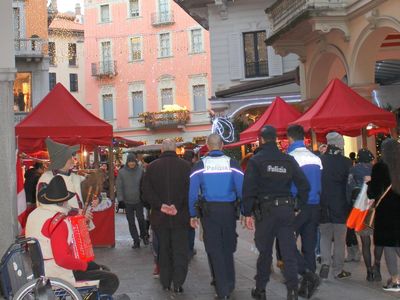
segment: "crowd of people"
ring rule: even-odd
[[[360,149],[353,160],[344,156],[344,139],[338,132],[331,132],[326,135],[327,144],[321,145],[318,152],[314,153],[307,148],[304,142],[304,131],[301,126],[293,125],[286,130],[289,146],[285,152],[278,148],[276,129],[271,126],[264,126],[259,135],[260,147],[241,164],[223,153],[223,140],[215,133],[207,138],[208,154],[198,160],[191,150],[184,159],[177,156],[175,142],[169,139],[163,140],[160,157],[140,161],[134,153],[128,154],[125,165],[118,171],[116,183],[117,199],[124,204],[134,250],[152,243],[155,263],[154,275],[159,276],[163,290],[182,294],[190,257],[195,254],[194,243],[195,229],[200,227],[209,263],[211,282],[215,289],[217,299],[229,299],[235,288],[234,254],[237,247],[236,225],[239,219],[247,229],[254,230],[254,241],[259,254],[256,267],[255,286],[250,293],[253,299],[266,299],[266,287],[270,277],[275,244],[277,258],[282,264],[288,299],[311,298],[322,281],[331,275],[338,280],[349,278],[352,274],[343,268],[346,261],[360,261],[358,237],[361,241],[362,255],[366,268],[366,281],[381,281],[380,262],[384,252],[390,276],[383,288],[389,291],[400,291],[400,276],[397,266],[397,258],[400,254],[400,163],[397,158],[400,153],[400,145],[396,140],[388,139],[383,142],[380,161],[374,164],[375,158],[368,149]],[[82,211],[81,183],[85,178],[71,172],[72,158],[78,148],[57,143],[48,139],[47,144],[50,156],[50,170],[38,176],[37,195],[38,208],[28,217],[26,235],[38,238],[44,253],[46,272],[50,276],[65,278],[70,281],[100,279],[100,293],[112,294],[118,289],[118,277],[107,268],[93,261],[84,262],[75,257],[71,251],[72,238],[67,216],[85,213],[86,219],[91,220],[90,210]],[[374,230],[367,228],[357,233],[347,228],[346,223],[350,210],[364,183],[368,183],[368,196],[372,199],[382,199],[377,207]],[[317,274],[317,262],[320,255],[321,266]]]

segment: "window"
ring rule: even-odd
[[[71,73],[70,76],[70,91],[73,92],[78,92],[78,74],[75,74]]]
[[[199,53],[203,52],[203,45],[202,34],[201,29],[194,29],[192,30],[191,31],[191,52],[194,53]]]
[[[173,89],[171,88],[164,88],[166,89],[161,89],[161,103],[163,109],[164,105],[172,105],[173,103]]]
[[[129,0],[129,16],[132,17],[138,17],[140,15],[139,10],[139,0]]]
[[[49,42],[49,51],[50,65],[55,65],[56,63],[56,47],[54,42]]]
[[[142,52],[141,37],[134,37],[130,39],[131,49],[131,60],[133,61],[142,59]]]
[[[143,91],[134,91],[136,92],[132,92],[132,106],[133,110],[132,115],[134,117],[138,117],[139,114],[143,112],[144,108],[143,107]]]
[[[76,66],[77,64],[77,59],[76,61],[77,55],[77,51],[76,44],[74,43],[69,43],[68,46],[68,50],[69,66]]]
[[[158,0],[159,18],[159,22],[161,23],[168,22],[169,20],[169,14],[170,16],[169,7],[169,0]]]
[[[205,85],[194,85],[193,88],[193,109],[195,112],[206,111],[206,94]]]
[[[163,33],[159,35],[160,53],[160,57],[167,57],[171,56],[171,52],[170,37],[170,33]]]
[[[104,94],[103,96],[102,94],[103,108],[103,119],[106,121],[113,121],[114,117],[113,108],[113,95],[111,94]]]
[[[113,73],[114,69],[113,68],[114,65],[113,64],[111,52],[111,42],[109,41],[104,41],[106,42],[101,42],[101,54],[102,60],[100,64],[101,73],[104,74]]]
[[[246,78],[255,77],[268,76],[267,51],[267,47],[265,43],[266,35],[266,31],[259,31],[255,32],[243,33],[244,48],[245,64],[245,74]]]
[[[100,8],[100,21],[103,23],[110,22],[110,15],[109,6],[108,4],[106,5],[101,5]]]
[[[51,91],[53,89],[57,82],[56,81],[56,73],[51,73],[50,71],[49,76],[49,90]]]

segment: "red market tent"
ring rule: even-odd
[[[29,153],[47,149],[44,141],[48,136],[56,141],[70,145],[79,144],[87,146],[112,146],[113,129],[111,125],[92,114],[77,101],[60,82],[54,88],[33,110],[30,114],[15,127],[15,132],[17,139],[17,144],[19,151]]]
[[[313,130],[318,134],[324,134],[331,131],[335,131],[348,136],[359,136],[361,133],[361,129],[372,123],[377,127],[392,128],[396,127],[396,118],[393,114],[378,107],[358,94],[345,84],[338,79],[333,79],[317,100],[301,117],[289,124],[295,124],[302,125],[306,131]]]
[[[243,144],[251,143],[257,140],[259,135],[260,130],[266,125],[270,125],[276,128],[278,137],[282,137],[286,136],[286,130],[289,123],[297,119],[301,116],[301,113],[293,107],[288,104],[282,99],[280,97],[276,97],[272,103],[260,118],[252,125],[244,131],[240,133],[240,142]]]

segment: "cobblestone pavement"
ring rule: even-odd
[[[181,300],[196,299],[201,300],[214,299],[214,291],[210,283],[208,265],[203,244],[196,235],[196,244],[197,254],[190,262],[188,275],[184,287],[184,293],[179,295],[163,291],[158,279],[154,279],[152,275],[153,267],[153,259],[151,250],[149,246],[138,249],[131,249],[132,243],[124,213],[120,211],[116,216],[116,248],[96,248],[96,260],[109,266],[120,277],[120,286],[117,293],[127,293],[133,300],[155,300],[172,299]],[[384,292],[381,288],[382,283],[368,283],[365,279],[365,269],[363,262],[358,263],[346,263],[345,268],[353,274],[352,278],[340,281],[330,278],[322,283],[319,289],[312,299],[317,300],[345,300],[350,299],[354,300],[393,299],[399,298],[400,294]],[[235,254],[236,280],[236,288],[230,299],[237,300],[251,299],[250,291],[254,284],[255,267],[257,255],[252,240],[252,233],[245,230],[238,224],[239,239],[237,252]],[[267,287],[267,300],[286,299],[286,291],[280,271],[275,266],[275,271]],[[383,268],[382,272],[383,278],[388,278],[388,273],[382,259]]]

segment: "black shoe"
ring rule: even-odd
[[[299,296],[305,298],[309,298],[308,295],[308,281],[304,275],[300,283],[300,288],[299,286],[298,294]]]
[[[212,279],[212,281],[210,283],[211,286],[216,286],[216,282],[215,279]]]
[[[264,290],[259,290],[256,288],[254,288],[251,290],[251,294],[252,298],[259,300],[264,300],[268,299],[266,297],[266,291]]]
[[[133,249],[137,249],[140,248],[140,241],[135,241],[132,247]]]
[[[319,276],[321,279],[327,279],[329,274],[329,269],[330,269],[329,265],[323,264],[321,267],[320,271]]]
[[[167,286],[163,286],[163,291],[171,291],[171,288],[169,286],[165,287]]]
[[[373,268],[373,275],[374,281],[380,282],[381,280],[382,282],[382,277],[380,271],[380,264],[375,264]]]
[[[143,238],[143,243],[145,246],[149,245],[149,239],[147,236]]]
[[[303,296],[300,294],[300,290],[298,291],[298,295],[305,298],[310,299],[313,295],[317,289],[320,284],[320,281],[319,276],[318,276],[314,273],[310,271],[305,274],[306,286],[306,292],[305,296]]]
[[[182,287],[174,287],[174,291],[176,294],[180,294],[184,292],[182,291],[184,291]]]
[[[374,276],[373,269],[374,268],[370,267],[368,268],[367,269],[367,273],[366,280],[370,282],[374,281]]]
[[[287,300],[298,300],[298,293],[297,289],[288,289],[287,298]]]

